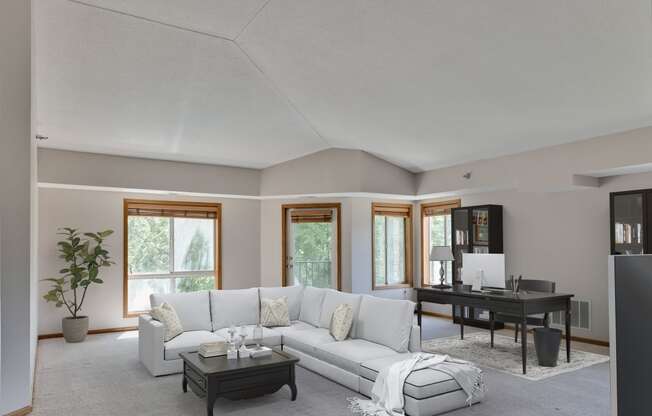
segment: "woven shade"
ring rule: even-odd
[[[290,214],[292,223],[327,223],[332,222],[333,213],[331,209],[293,209]]]
[[[381,206],[383,205],[374,207],[374,215],[391,216],[395,216],[406,217],[410,216],[410,207],[407,206],[403,207]]]
[[[456,208],[460,206],[459,201],[455,201],[453,202],[447,202],[445,203],[428,205],[423,207],[423,216],[427,216],[446,215],[451,213],[451,208]]]
[[[127,214],[130,216],[166,217],[202,218],[209,219],[216,219],[218,215],[218,208],[210,206],[174,205],[135,203],[128,203],[127,210]]]

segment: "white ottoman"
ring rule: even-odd
[[[433,369],[426,368],[412,373],[406,380],[404,387],[405,413],[410,416],[430,416],[437,415],[467,406],[466,402],[467,396],[456,381],[449,375]],[[400,354],[368,361],[361,363],[359,372],[360,378],[360,393],[370,397],[373,384],[380,370],[396,362],[409,358],[411,354]]]

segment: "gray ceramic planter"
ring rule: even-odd
[[[67,342],[72,343],[76,343],[84,341],[88,332],[88,317],[85,316],[76,318],[68,317],[62,319],[62,328],[64,337]]]

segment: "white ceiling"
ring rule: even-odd
[[[411,170],[416,171],[523,151],[652,124],[652,26],[650,0],[408,0],[191,0],[86,0],[84,4],[69,0],[35,0],[37,131],[51,138],[44,145],[56,148],[261,168],[329,147],[362,149]]]

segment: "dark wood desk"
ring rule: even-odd
[[[522,356],[523,374],[526,374],[527,356],[527,316],[530,315],[560,311],[565,311],[565,326],[567,361],[570,362],[571,340],[571,298],[575,295],[558,293],[524,292],[514,293],[508,292],[500,293],[455,291],[451,289],[417,288],[417,304],[418,322],[421,326],[422,314],[422,302],[457,305],[461,307],[473,307],[490,311],[491,346],[493,347],[493,326],[495,313],[503,313],[520,316],[521,320],[522,342]],[[462,310],[460,322],[460,333],[462,340],[464,337],[464,310]]]

